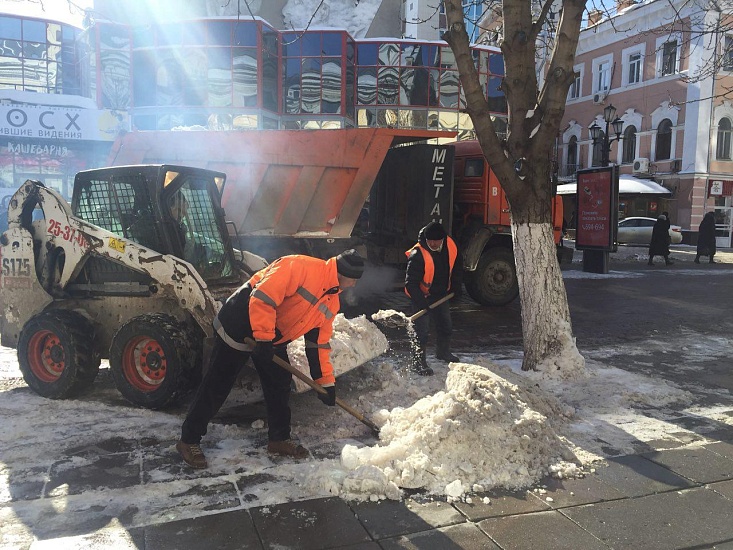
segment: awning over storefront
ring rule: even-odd
[[[628,175],[621,175],[619,178],[619,195],[671,195],[671,191],[659,184],[650,180],[641,179]],[[556,186],[558,195],[572,195],[577,193],[577,183],[569,183]]]

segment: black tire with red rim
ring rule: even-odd
[[[93,349],[94,335],[94,327],[90,321],[77,312],[62,310],[48,310],[33,316],[24,326],[19,336],[17,351],[20,369],[27,384],[32,389],[41,396],[53,399],[63,399],[77,395],[91,386],[99,371],[100,357]]]
[[[117,331],[112,340],[109,357],[110,366],[117,389],[126,399],[134,404],[151,409],[160,409],[172,405],[191,390],[200,371],[201,353],[201,337],[183,323],[168,315],[162,314],[144,314],[129,320]]]

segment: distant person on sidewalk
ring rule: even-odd
[[[649,256],[648,265],[653,265],[653,259],[656,255],[664,257],[665,265],[669,265],[673,262],[669,258],[670,252],[669,247],[671,240],[669,233],[670,225],[668,212],[663,212],[657,219],[652,230],[652,235],[649,247]]]
[[[213,321],[216,338],[209,365],[187,414],[176,449],[187,464],[195,468],[207,468],[207,462],[200,445],[209,423],[229,395],[241,368],[251,357],[260,379],[266,407],[268,427],[268,453],[301,458],[308,457],[308,450],[291,439],[291,411],[289,405],[292,375],[273,361],[275,356],[287,361],[287,344],[304,335],[305,351],[312,379],[326,390],[325,394],[318,393],[317,397],[326,405],[336,406],[336,392],[334,371],[330,358],[330,341],[333,331],[333,321],[340,309],[339,294],[345,289],[354,286],[364,271],[364,261],[353,248],[327,260],[301,255],[284,256],[256,273],[229,297]],[[248,338],[257,342],[253,348],[244,340]]]
[[[714,256],[716,252],[715,223],[714,214],[713,212],[707,212],[699,225],[699,229],[696,256],[694,262],[700,264],[699,260],[700,256],[709,256],[709,263],[714,263]]]
[[[420,230],[418,237],[418,243],[406,252],[408,258],[405,285],[405,291],[411,299],[414,313],[427,308],[432,304],[452,292],[455,294],[454,300],[460,296],[462,288],[462,262],[456,245],[440,223],[433,221]],[[432,375],[433,371],[426,361],[426,347],[429,337],[429,319],[434,320],[436,331],[436,358],[442,361],[454,362],[460,359],[451,352],[452,321],[450,311],[450,305],[448,301],[429,309],[429,313],[415,320],[414,325],[417,341],[412,343],[413,351],[409,368],[420,375]]]

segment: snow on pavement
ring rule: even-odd
[[[182,465],[173,447],[186,409],[152,411],[130,407],[116,394],[106,368],[90,393],[76,400],[54,401],[36,396],[22,381],[13,349],[0,348],[0,450],[0,544],[32,537],[34,524],[63,533],[88,532],[88,526],[121,520],[129,527],[193,517],[226,509],[246,508],[330,495],[353,499],[401,498],[403,489],[419,489],[433,498],[465,499],[474,491],[531,486],[548,473],[560,477],[583,475],[612,448],[633,453],[639,442],[669,439],[670,427],[663,414],[649,415],[649,408],[667,409],[732,423],[722,407],[703,405],[691,392],[665,381],[600,363],[641,351],[622,345],[586,354],[586,373],[567,381],[521,371],[521,352],[495,357],[482,354],[461,356],[462,362],[450,365],[430,360],[437,375],[422,378],[406,371],[406,358],[390,351],[339,378],[339,396],[383,427],[379,441],[373,438],[366,427],[340,409],[323,406],[310,391],[292,397],[293,431],[314,456],[302,462],[266,455],[266,429],[260,415],[241,421],[212,423],[202,445],[211,467],[196,473]],[[343,319],[341,332],[358,334],[358,342],[339,337],[348,354],[378,355],[385,339],[376,326],[362,317],[353,322]],[[703,354],[726,353],[731,341],[687,332],[674,338],[681,364],[695,365]],[[120,481],[112,477],[105,486],[91,485],[84,476],[87,469],[128,453],[132,459],[119,464]],[[227,406],[237,401],[235,389]]]

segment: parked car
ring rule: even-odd
[[[620,221],[618,225],[618,235],[617,239],[618,243],[635,244],[641,244],[648,245],[651,240],[652,232],[656,219],[645,217],[630,217]],[[681,227],[677,225],[671,225],[669,231],[672,244],[678,244],[682,242],[682,238]]]

